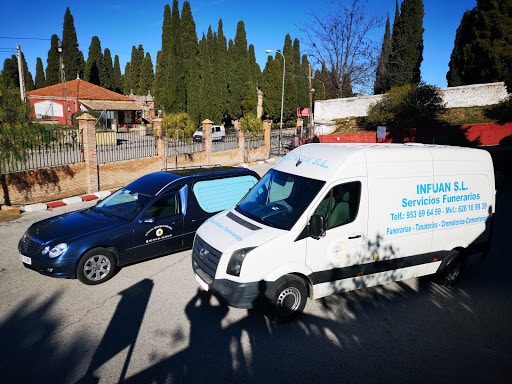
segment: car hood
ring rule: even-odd
[[[68,241],[73,238],[79,237],[85,235],[89,235],[107,229],[125,222],[118,219],[106,216],[98,213],[91,209],[85,209],[71,212],[56,216],[34,223],[27,232],[31,235],[36,237],[44,242],[55,240],[64,239]]]

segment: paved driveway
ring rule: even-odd
[[[69,210],[70,206],[49,211],[28,213],[9,223],[0,223],[0,370],[3,383],[112,383],[121,382],[144,383],[201,383],[205,382],[284,383],[449,383],[512,383],[512,292],[510,238],[511,231],[512,189],[509,184],[498,196],[496,230],[491,252],[485,260],[478,258],[472,260],[464,280],[454,288],[439,287],[426,279],[415,279],[330,297],[307,304],[305,312],[296,322],[276,326],[257,313],[222,306],[214,299],[199,292],[191,270],[189,250],[123,268],[112,280],[98,286],[86,286],[75,280],[51,279],[24,268],[19,260],[16,247],[18,239],[29,224],[44,217]]]

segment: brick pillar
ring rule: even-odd
[[[243,131],[240,127],[240,125],[239,120],[236,120],[234,125],[237,133],[238,147],[238,152],[243,162],[247,162],[249,161],[248,156],[248,152],[246,152],[245,147],[245,135]]]
[[[95,126],[96,118],[88,113],[85,113],[78,117],[79,128],[82,132],[83,138],[83,147],[84,159],[86,167],[86,185],[88,194],[99,190],[99,176],[97,159],[96,140],[96,131]]]
[[[212,152],[212,131],[213,123],[210,119],[206,119],[202,121],[203,135],[203,149],[206,153],[206,160],[207,164],[210,164],[210,156]]]
[[[160,160],[160,169],[163,169],[167,167],[167,154],[166,147],[167,139],[165,133],[164,133],[161,125],[162,119],[160,118],[156,118],[152,120],[153,126],[153,130],[156,140],[157,155],[159,156]]]
[[[267,159],[270,158],[271,138],[271,133],[272,121],[270,120],[264,120],[263,123],[263,127],[264,133],[263,138],[264,154]]]

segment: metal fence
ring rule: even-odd
[[[155,156],[157,155],[157,148],[156,139],[152,130],[143,129],[136,129],[113,131],[104,131],[105,139],[100,139],[99,132],[97,134],[97,142],[96,146],[97,154],[97,160],[99,164]],[[114,135],[109,137],[109,134]]]
[[[1,163],[0,168],[3,173],[17,172],[42,168],[78,163],[84,161],[82,144],[82,131],[77,128],[55,129],[52,128],[35,132],[17,132],[5,130],[2,133],[3,148],[11,148],[11,152],[3,154],[0,158]]]

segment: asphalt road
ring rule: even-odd
[[[512,187],[509,182],[498,195],[495,234],[490,254],[486,259],[473,258],[463,281],[454,288],[439,287],[424,277],[334,296],[317,301],[309,301],[303,315],[293,323],[276,325],[254,312],[221,306],[217,301],[199,292],[191,270],[189,250],[123,268],[112,280],[98,286],[86,286],[77,281],[45,277],[23,267],[18,256],[17,243],[25,229],[34,221],[75,208],[70,205],[49,211],[25,213],[18,220],[0,224],[0,370],[2,383],[199,383],[212,382],[263,383],[512,383],[512,262],[509,242],[511,230]]]

